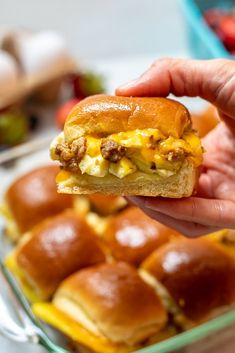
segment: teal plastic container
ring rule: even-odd
[[[227,10],[235,8],[235,0],[180,0],[180,4],[185,18],[187,34],[188,44],[191,55],[193,58],[202,59],[225,58],[234,59],[234,56],[230,55],[230,54],[223,45],[219,38],[215,34],[206,23],[203,18],[203,12],[210,8],[214,8]]]

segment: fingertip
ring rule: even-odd
[[[125,89],[126,88],[122,89],[122,86],[115,89],[115,95],[118,96],[127,96],[127,94]]]
[[[115,94],[119,96],[129,96],[133,95],[134,90],[135,86],[135,84],[137,80],[135,79],[120,86],[115,90]]]
[[[121,87],[123,86],[121,86],[115,89],[115,94],[116,96],[120,96],[123,95],[123,91]]]

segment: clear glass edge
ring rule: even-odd
[[[137,353],[165,353],[172,352],[177,349],[182,348],[189,344],[193,343],[198,340],[206,337],[210,334],[220,330],[231,324],[235,323],[235,310],[226,313],[216,318],[187,331],[183,333],[178,334],[175,336],[159,343],[146,347],[134,352]]]

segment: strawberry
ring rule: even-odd
[[[234,51],[235,49],[235,17],[234,15],[224,11],[216,9],[209,9],[204,13],[204,17],[207,23],[214,31],[220,39],[226,48],[230,51]]]
[[[219,26],[221,18],[223,17],[224,13],[223,11],[216,9],[210,9],[204,12],[204,18],[207,23],[212,29],[216,31]]]
[[[225,16],[221,19],[219,27],[216,32],[219,37],[225,46],[229,51],[231,50],[235,50],[235,17],[230,15],[226,15],[228,16]]]
[[[55,121],[58,128],[62,130],[64,126],[65,121],[68,115],[74,106],[81,101],[81,97],[80,99],[76,98],[74,98],[61,105],[58,109],[55,116]]]

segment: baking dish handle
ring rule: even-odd
[[[11,317],[9,310],[3,299],[1,295],[0,296],[0,333],[4,335],[6,337],[12,340],[19,342],[29,342],[38,343],[38,339],[36,335],[30,334],[23,328],[16,323]]]

